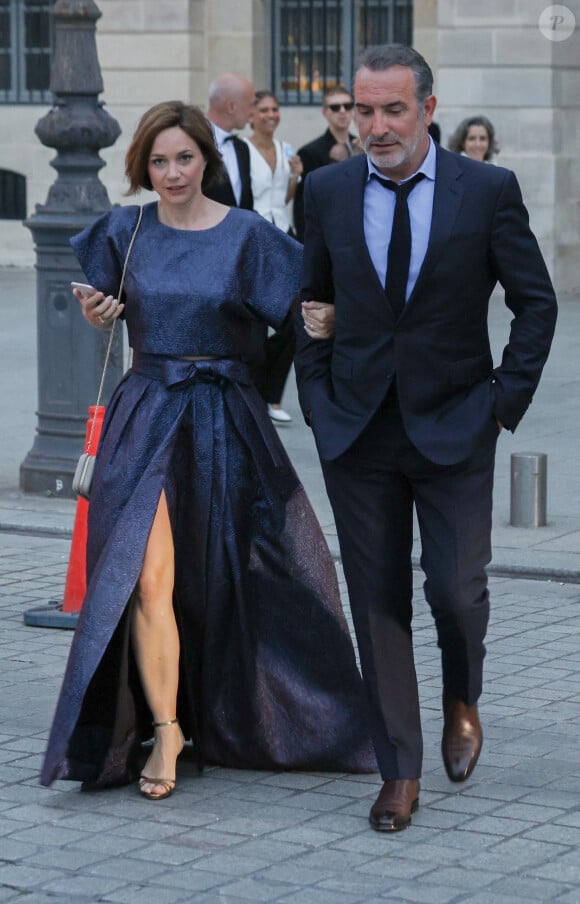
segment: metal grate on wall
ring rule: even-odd
[[[49,10],[56,0],[0,0],[0,103],[42,103],[51,102],[52,95],[49,89],[50,73],[52,24]]]
[[[324,91],[338,84],[350,87],[354,64],[359,51],[368,45],[391,43],[411,44],[413,27],[413,0],[273,0],[272,35],[272,61],[273,89],[281,103],[311,105],[320,103]]]

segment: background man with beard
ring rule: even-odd
[[[418,805],[422,757],[422,735],[412,643],[412,576],[413,504],[419,520],[426,596],[434,618],[442,660],[444,725],[441,751],[448,778],[459,783],[471,775],[483,744],[477,702],[481,693],[485,636],[489,611],[486,567],[491,557],[491,513],[495,447],[502,425],[513,431],[533,398],[550,346],[557,316],[554,293],[513,172],[454,155],[436,146],[427,132],[436,106],[430,67],[413,48],[395,45],[365,49],[359,61],[354,86],[356,119],[365,155],[314,171],[306,181],[303,298],[334,303],[336,326],[334,339],[313,341],[317,328],[305,307],[306,330],[297,322],[298,347],[295,361],[302,409],[313,428],[336,523],[371,714],[371,729],[384,785],[370,812],[371,827],[382,832],[407,828]],[[500,365],[494,368],[487,329],[488,300],[498,280],[514,318]]]

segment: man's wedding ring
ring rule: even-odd
[[[98,319],[101,324],[105,324],[106,321],[105,320],[100,314],[98,317]]]

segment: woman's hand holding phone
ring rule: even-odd
[[[85,319],[94,327],[102,329],[111,329],[114,322],[124,309],[124,305],[112,296],[106,296],[92,285],[78,282],[71,282],[71,287],[74,295],[80,302]]]
[[[79,282],[72,281],[71,286],[73,292],[78,299],[80,296],[89,297],[97,293],[99,291],[91,285]]]

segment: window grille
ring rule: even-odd
[[[397,42],[404,44],[412,44],[412,0],[273,0],[272,70],[273,76],[273,89],[282,103],[311,105],[320,103],[323,91],[337,84],[350,85],[354,63],[360,50],[369,45]]]
[[[50,71],[52,22],[49,12],[55,0],[0,0],[0,103],[43,103],[52,101],[52,95],[49,89]]]

